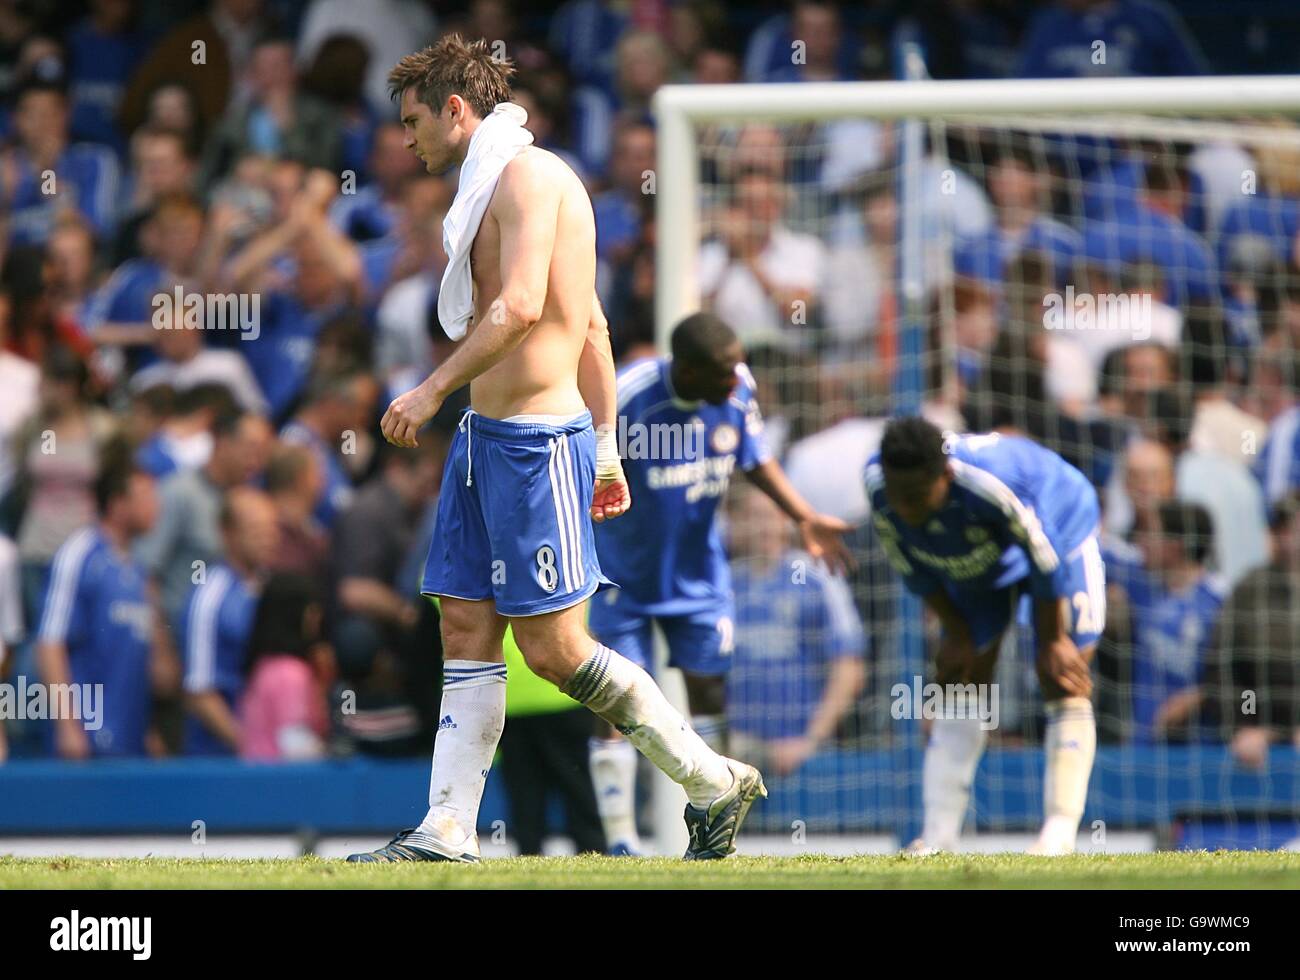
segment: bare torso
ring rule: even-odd
[[[518,347],[470,383],[472,409],[490,418],[502,419],[519,414],[572,415],[586,408],[577,383],[578,367],[592,314],[596,268],[594,214],[586,190],[572,170],[555,155],[535,147],[527,147],[507,167],[500,179],[505,180],[513,167],[535,167],[547,184],[560,190],[559,214],[542,315]],[[475,309],[470,331],[490,318],[489,307],[501,292],[500,227],[489,205],[471,248],[471,270],[475,293]]]

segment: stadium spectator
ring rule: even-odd
[[[1024,5],[1003,3],[996,0],[939,0],[920,4],[912,17],[899,22],[894,35],[895,44],[899,39],[899,34],[914,27],[918,29],[926,49],[926,58],[930,76],[939,79],[1010,77],[1017,60],[1016,41],[1022,31],[1027,14]]]
[[[0,154],[0,201],[8,211],[8,234],[11,245],[45,244],[58,216],[65,211],[80,212],[100,237],[111,233],[117,206],[119,172],[116,157],[107,147],[72,141],[69,134],[69,109],[62,77],[32,77],[19,88],[14,109],[14,142]]]
[[[1263,352],[1256,362],[1256,391],[1263,416],[1268,420],[1268,432],[1252,470],[1263,488],[1267,505],[1271,507],[1283,500],[1288,494],[1300,488],[1300,355],[1291,351],[1277,354]]]
[[[1037,252],[1049,261],[1053,282],[1062,287],[1075,279],[1077,263],[1082,254],[1083,240],[1074,229],[1050,217],[1044,210],[1048,195],[1043,163],[1031,147],[1015,144],[997,146],[990,156],[986,178],[988,192],[994,207],[995,223],[982,233],[964,238],[955,245],[953,259],[957,274],[996,284],[1001,283],[1006,265],[1023,251]]]
[[[183,685],[187,714],[183,752],[188,755],[235,755],[242,739],[236,712],[245,679],[245,659],[261,582],[279,548],[277,512],[270,498],[264,492],[239,485],[226,493],[219,518],[222,559],[197,575],[178,626],[178,640],[182,647]]]
[[[878,351],[892,341],[897,315],[897,298],[894,287],[896,275],[898,210],[892,179],[886,174],[864,179],[860,217],[861,233],[850,240],[831,245],[825,264],[821,287],[822,313],[829,343],[842,352],[861,352],[874,337]]]
[[[855,78],[856,53],[852,36],[841,29],[839,10],[836,4],[822,0],[796,0],[790,7],[790,13],[775,14],[760,23],[751,35],[745,52],[744,63],[745,80],[752,82],[791,81],[840,81]]]
[[[414,628],[421,612],[411,597],[410,583],[399,581],[399,576],[425,510],[436,489],[442,462],[429,443],[417,452],[399,452],[385,445],[380,453],[380,471],[356,493],[349,505],[340,512],[335,530],[332,569],[336,585],[332,599],[336,610],[332,638],[341,672],[347,679],[368,677],[381,650],[395,647],[398,634]]]
[[[261,40],[255,46],[249,63],[247,98],[232,104],[207,142],[202,169],[201,183],[206,186],[227,172],[235,161],[249,154],[290,157],[309,167],[337,171],[340,153],[340,133],[332,107],[300,89],[294,66],[292,41],[272,36]]]
[[[1084,254],[1113,280],[1121,280],[1123,268],[1139,262],[1151,262],[1160,270],[1164,293],[1170,304],[1182,308],[1194,303],[1210,304],[1220,292],[1216,259],[1203,239],[1187,227],[1182,218],[1186,196],[1185,173],[1171,170],[1159,161],[1152,161],[1147,167],[1135,207],[1116,211],[1105,220],[1089,221],[1084,232]]]
[[[1273,537],[1273,557],[1268,565],[1256,569],[1237,585],[1224,605],[1207,660],[1205,687],[1207,706],[1217,720],[1235,758],[1244,766],[1258,769],[1267,766],[1269,746],[1278,742],[1300,744],[1300,660],[1295,656],[1300,647],[1300,498],[1290,495],[1275,506],[1270,529]]]
[[[374,176],[370,169],[370,156],[375,135],[381,121],[380,111],[365,98],[364,86],[369,57],[365,43],[353,35],[335,34],[325,40],[303,73],[301,89],[329,106],[338,130],[339,150],[339,163],[345,179],[349,171],[358,179],[367,182]]]
[[[1014,75],[1027,78],[1046,78],[1124,76],[1183,76],[1204,74],[1208,67],[1201,50],[1171,6],[1136,0],[1060,0],[1038,11],[1026,27],[1020,49],[1020,58]]]
[[[1295,137],[1297,130],[1294,123],[1286,120],[1274,120],[1262,123],[1261,142],[1252,148],[1257,167],[1236,173],[1235,192],[1217,228],[1217,251],[1219,264],[1226,269],[1231,263],[1236,249],[1245,240],[1258,243],[1284,268],[1300,269],[1296,247],[1300,226],[1300,153],[1295,146],[1279,141]],[[1269,131],[1275,132],[1280,140],[1269,140]]]
[[[153,318],[153,345],[159,359],[131,376],[129,388],[136,393],[157,385],[168,385],[179,397],[202,384],[220,385],[228,389],[243,410],[258,415],[267,415],[268,406],[244,358],[235,350],[210,348],[206,346],[204,329],[185,324],[183,314],[178,315],[171,307],[163,307],[155,310]]]
[[[734,325],[746,349],[769,346],[788,351],[809,346],[811,328],[817,321],[818,288],[826,259],[825,248],[816,237],[787,229],[781,222],[787,199],[786,189],[766,173],[754,169],[738,176],[732,199],[722,210],[717,219],[718,237],[701,247],[699,259],[699,285],[707,307],[721,319]]]
[[[329,220],[356,243],[385,238],[394,231],[400,217],[403,184],[421,171],[419,161],[405,148],[402,127],[394,121],[376,126],[370,148],[367,171],[371,180],[352,193],[344,193],[335,198],[329,209]]]
[[[443,214],[442,190],[438,190],[433,212],[416,207],[406,210],[401,226],[399,249],[385,275],[390,279],[375,309],[374,370],[385,387],[385,396],[391,398],[428,375],[450,352],[450,346],[437,318],[437,301],[441,277],[447,261],[439,232]],[[431,181],[422,179],[411,184],[408,199],[430,200]]]
[[[310,579],[279,573],[268,580],[258,600],[247,647],[246,678],[239,705],[240,756],[255,761],[302,761],[323,757],[329,732],[327,693],[335,675],[329,649],[320,642],[323,604]]]
[[[1006,430],[1029,436],[1056,452],[1087,475],[1094,486],[1104,485],[1111,474],[1112,461],[1122,443],[1122,432],[1114,422],[1103,417],[1074,419],[1052,395],[1055,387],[1067,394],[1069,390],[1060,380],[1070,361],[1059,356],[1063,348],[1053,343],[1058,331],[1046,329],[1045,315],[1050,297],[1057,294],[1048,263],[1035,253],[1025,251],[1006,269],[1004,320],[978,378],[968,392],[960,411],[972,432]]]
[[[148,51],[149,37],[135,25],[136,6],[132,0],[94,0],[86,17],[73,24],[66,37],[72,134],[74,138],[109,146],[120,154],[126,147],[115,120],[119,104],[132,73]]]
[[[1192,449],[1212,452],[1247,465],[1253,462],[1259,447],[1264,444],[1268,427],[1264,420],[1243,409],[1232,396],[1238,395],[1236,386],[1228,384],[1229,347],[1223,313],[1219,309],[1195,307],[1189,311],[1184,324],[1182,349],[1183,375],[1190,384],[1195,406],[1189,442]]]
[[[427,176],[414,176],[403,182],[396,221],[385,237],[361,243],[359,247],[365,280],[366,312],[375,304],[382,304],[389,288],[416,278],[428,284],[416,291],[427,297],[429,289],[436,290],[440,282],[440,274],[446,262],[440,234],[443,219],[451,198],[452,188],[444,180]]]
[[[94,495],[97,519],[68,538],[56,555],[37,634],[37,664],[42,681],[50,686],[67,684],[101,686],[100,693],[82,695],[82,718],[63,715],[53,721],[53,744],[58,757],[75,760],[97,757],[142,757],[148,752],[152,691],[162,672],[156,662],[165,649],[156,636],[157,615],[151,603],[147,570],[131,556],[132,544],[152,527],[159,511],[153,478],[134,466],[127,451],[120,447],[108,453],[95,481]]]
[[[1114,474],[1105,499],[1104,523],[1110,533],[1128,540],[1157,526],[1158,507],[1175,498],[1176,489],[1174,456],[1168,446],[1153,438],[1138,437],[1131,440],[1123,451],[1122,461]]]
[[[739,59],[735,51],[716,41],[699,47],[690,61],[691,69],[690,77],[683,80],[693,84],[733,84],[741,81]]]
[[[356,246],[327,222],[325,211],[338,189],[337,179],[321,170],[308,174],[299,197],[293,197],[286,218],[255,238],[231,258],[225,273],[234,289],[260,295],[260,329],[257,338],[246,338],[240,346],[270,404],[273,419],[282,420],[308,381],[314,345],[324,325],[360,301],[364,284],[364,266]]]
[[[167,385],[157,385],[132,394],[122,426],[123,435],[134,449],[136,462],[156,478],[160,475],[153,472],[145,463],[145,454],[140,450],[159,435],[166,420],[174,413],[176,403],[175,392]]]
[[[269,563],[273,571],[313,577],[318,580],[320,594],[324,594],[329,558],[329,536],[312,514],[324,487],[325,475],[320,461],[309,447],[280,443],[274,449],[266,470],[266,489],[276,509],[279,547]]]
[[[18,466],[18,447],[14,441],[17,433],[38,407],[41,373],[39,366],[9,349],[10,322],[12,306],[8,292],[0,287],[0,390],[6,394],[0,401],[0,526],[12,530],[15,522],[10,515],[9,496]]]
[[[1177,361],[1172,350],[1160,343],[1143,341],[1123,347],[1118,360],[1122,412],[1129,420],[1141,422],[1151,420],[1154,393],[1178,383]]]
[[[137,444],[137,461],[142,468],[159,480],[178,470],[198,468],[207,463],[212,451],[212,429],[217,419],[237,413],[237,405],[229,389],[217,384],[199,384],[178,396],[169,388],[165,388],[155,403],[160,405],[164,413],[152,433]],[[139,393],[138,398],[144,398],[157,389],[147,389]]]
[[[355,367],[345,371],[317,376],[308,391],[301,409],[281,430],[280,437],[284,442],[309,448],[317,458],[325,475],[324,485],[316,503],[314,516],[326,529],[331,529],[338,515],[352,501],[352,481],[342,457],[343,452],[355,453],[359,433],[366,431],[377,395],[377,386],[373,377]]]
[[[46,244],[45,283],[55,316],[73,323],[80,327],[85,324],[91,296],[97,281],[95,261],[95,241],[92,232],[81,219],[73,216],[64,216],[55,225]]]
[[[157,107],[151,103],[155,95],[165,87],[174,86],[193,102],[192,109],[198,123],[215,121],[222,116],[228,104],[242,92],[255,42],[268,30],[268,17],[263,0],[209,0],[208,9],[179,22],[155,44],[148,56],[135,71],[122,101],[120,120],[123,131],[132,132],[149,118]]]
[[[1131,667],[1133,738],[1139,742],[1196,740],[1206,653],[1229,585],[1206,567],[1217,534],[1208,511],[1199,505],[1176,499],[1158,506],[1155,527],[1137,536],[1143,566],[1137,574],[1121,577],[1133,634],[1133,655]]]
[[[310,64],[319,49],[329,38],[344,35],[355,37],[363,43],[369,55],[365,84],[365,95],[374,108],[382,110],[390,105],[387,78],[389,68],[406,54],[433,41],[437,30],[437,21],[430,5],[416,0],[376,0],[359,5],[349,0],[312,0],[303,16],[297,43],[297,57],[300,65]]]
[[[1159,184],[1182,187],[1180,218],[1190,230],[1203,237],[1211,236],[1216,226],[1208,223],[1204,186],[1200,172],[1191,167],[1192,144],[1156,139],[1133,139],[1114,144],[1103,141],[1100,146],[1115,151],[1104,156],[1097,167],[1082,176],[1082,208],[1084,221],[1112,221],[1137,209],[1148,183],[1148,175],[1154,168],[1160,171]],[[1239,170],[1236,180],[1239,195],[1242,177]]]
[[[165,198],[181,198],[193,194],[196,166],[189,144],[180,131],[155,127],[142,127],[133,134],[130,143],[130,169],[127,175],[131,187],[129,198],[119,217],[116,236],[113,241],[111,263],[115,267],[142,254],[141,238],[144,225],[151,218],[158,203]]]
[[[591,183],[577,155],[569,149],[568,127],[569,115],[562,101],[557,99],[540,79],[523,78],[514,82],[511,92],[513,101],[524,109],[527,114],[527,127],[534,135],[534,144],[561,157],[585,183]]]
[[[159,488],[159,516],[155,527],[136,543],[136,556],[158,585],[167,624],[179,630],[179,622],[197,573],[214,567],[223,556],[220,515],[226,491],[248,483],[264,470],[272,434],[264,418],[246,413],[231,413],[216,419],[212,429],[212,450],[206,463],[196,468],[179,470],[163,480]]]
[[[737,756],[777,776],[790,776],[832,739],[866,683],[865,632],[846,583],[828,573],[806,553],[792,548],[789,524],[770,500],[749,488],[739,488],[730,510],[729,532],[736,600],[734,661],[727,683],[728,720]]]
[[[628,25],[628,15],[619,5],[608,0],[566,0],[551,18],[547,46],[579,84],[594,86],[612,95],[614,90],[616,74],[616,53],[619,40]]]
[[[92,522],[96,515],[95,483],[101,464],[102,452],[114,429],[109,415],[89,399],[87,366],[77,357],[61,347],[53,347],[42,363],[38,409],[15,436],[17,471],[15,510],[21,514],[15,535],[23,565],[25,608],[30,622],[40,616],[39,597],[46,591],[47,573],[57,551],[75,530]]]
[[[1171,452],[1175,461],[1175,493],[1180,500],[1203,506],[1208,512],[1214,529],[1213,566],[1229,589],[1252,568],[1265,563],[1268,558],[1268,538],[1264,521],[1265,508],[1259,486],[1239,459],[1225,458],[1222,454],[1193,447],[1190,441],[1193,408],[1191,398],[1177,389],[1162,389],[1155,394],[1149,431]]]
[[[616,127],[614,135],[614,149],[611,159],[609,189],[595,195],[592,202],[596,226],[598,263],[598,289],[607,300],[610,295],[614,269],[627,263],[641,239],[641,217],[645,210],[645,197],[654,190],[655,136],[653,128],[644,122],[630,121]]]
[[[143,254],[120,265],[93,297],[86,312],[84,327],[98,345],[144,348],[154,342],[155,319],[160,310],[170,308],[159,304],[157,296],[173,297],[177,289],[199,293],[204,287],[197,277],[199,252],[204,230],[205,213],[196,199],[188,196],[170,196],[157,200],[148,220],[141,226],[140,238]]]
[[[611,138],[620,119],[636,122],[647,122],[650,118],[650,100],[659,87],[669,80],[672,69],[669,49],[658,36],[650,32],[634,31],[624,34],[618,43],[616,54],[617,72],[617,88],[613,93],[596,85],[581,86],[573,95],[574,135],[579,160],[587,174],[604,177],[612,162],[613,145]]]
[[[606,307],[610,327],[612,351],[618,364],[628,363],[640,356],[654,356],[655,230],[652,204],[643,206],[639,241],[627,260],[615,268],[610,288],[610,300]]]
[[[140,125],[139,130],[154,129],[174,132],[179,135],[192,155],[197,154],[205,142],[209,120],[203,115],[195,94],[189,86],[183,83],[165,82],[154,88],[148,95],[144,119]]]

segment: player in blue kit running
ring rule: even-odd
[[[589,629],[600,640],[643,668],[653,668],[653,627],[657,623],[668,644],[669,664],[683,670],[693,728],[717,751],[726,752],[725,688],[733,647],[733,607],[730,571],[714,518],[737,466],[797,524],[805,551],[839,571],[850,559],[841,535],[851,529],[842,520],[816,513],[791,485],[766,444],[753,376],[743,362],[743,349],[733,329],[711,313],[696,313],[679,322],[671,336],[671,357],[642,359],[627,366],[618,375],[618,413],[625,472],[636,507],[623,519],[598,525],[595,540],[601,568],[620,587],[597,596],[590,605]],[[634,750],[609,726],[599,726],[591,745],[591,771],[609,850],[615,854],[639,853],[634,800],[636,761]]]
[[[1096,492],[1083,474],[1050,451],[1025,438],[996,434],[958,436],[944,433],[921,417],[896,418],[886,428],[879,453],[869,461],[864,474],[875,526],[890,563],[943,624],[934,673],[938,684],[990,684],[1001,640],[1014,618],[1021,596],[1032,596],[1037,649],[1037,671],[1046,705],[1044,825],[1030,853],[1072,853],[1083,811],[1096,745],[1089,663],[1105,622],[1105,581],[1098,536],[1100,513]],[[924,830],[908,851],[920,854],[956,848],[971,785],[988,734],[979,717],[936,718],[925,756],[923,778]]]
[[[508,623],[530,669],[605,719],[687,792],[688,859],[719,859],[733,852],[735,837],[754,799],[766,793],[758,770],[715,753],[672,707],[645,670],[587,633],[585,601],[606,582],[597,558],[591,521],[619,518],[631,502],[617,452],[615,375],[606,320],[595,296],[595,231],[591,201],[583,184],[563,160],[533,145],[522,108],[509,102],[510,61],[496,57],[487,43],[450,35],[399,62],[389,75],[408,145],[434,174],[459,166],[458,191],[442,225],[448,261],[439,294],[439,319],[457,347],[422,384],[393,400],[380,423],[387,442],[408,448],[451,393],[469,383],[471,404],[448,454],[422,592],[441,596],[444,688],[425,819],[381,849],[349,857],[357,862],[478,860],[477,818],[484,782],[502,731],[505,713],[504,634]]]

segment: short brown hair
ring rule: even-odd
[[[268,493],[275,494],[295,486],[304,473],[312,463],[314,458],[311,450],[304,446],[294,444],[278,443],[273,452],[265,472],[265,485]]]
[[[391,97],[399,99],[406,88],[414,87],[419,100],[438,114],[451,94],[461,95],[480,118],[486,118],[498,103],[510,101],[509,78],[516,72],[511,60],[494,58],[486,40],[467,42],[458,33],[451,33],[426,48],[401,59],[389,74],[388,81]]]

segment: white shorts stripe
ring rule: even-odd
[[[558,456],[561,436],[549,441],[550,455],[548,468],[559,539],[559,566],[564,579],[565,591],[569,592],[573,590],[572,578],[568,561],[568,530],[563,510],[563,499],[558,472],[559,460]]]
[[[580,590],[585,583],[585,574],[582,557],[581,517],[578,512],[578,497],[576,491],[574,467],[571,456],[568,435],[562,437],[560,449],[561,454],[560,477],[561,485],[566,495],[566,512],[569,521],[571,549],[569,557],[572,566],[574,582]]]

